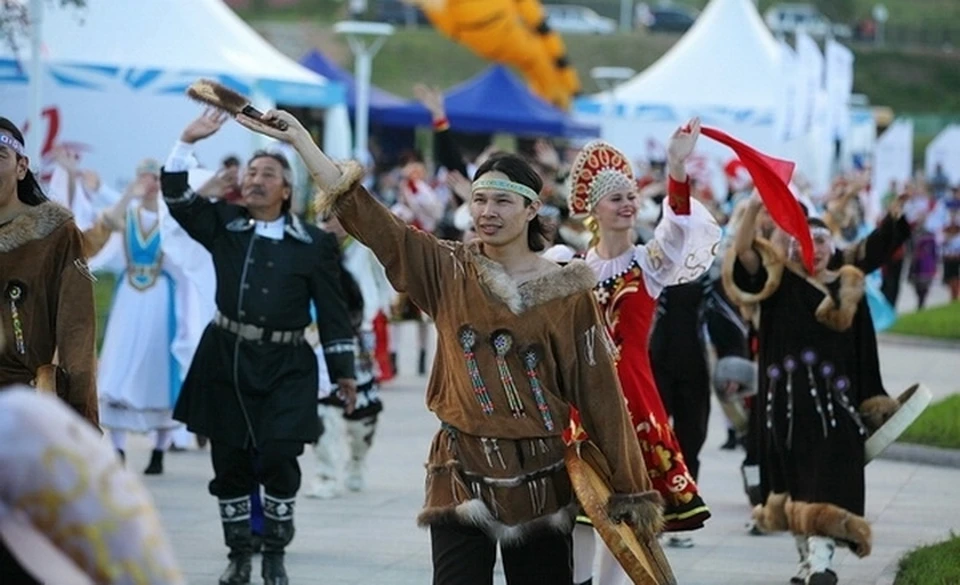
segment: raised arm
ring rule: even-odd
[[[903,215],[903,205],[906,195],[900,195],[893,200],[879,225],[864,238],[858,241],[841,252],[842,263],[852,265],[866,273],[872,272],[888,261],[899,248],[909,240],[912,231],[909,223]]]
[[[358,163],[350,162],[338,166],[323,153],[297,119],[286,111],[269,111],[260,120],[241,114],[236,119],[242,125],[254,131],[289,143],[295,148],[311,174],[319,190],[316,201],[316,210],[319,216],[335,213],[346,231],[372,251],[384,266],[389,280],[397,292],[406,292],[417,306],[431,316],[435,316],[440,296],[440,283],[446,273],[458,269],[459,260],[453,258],[454,248],[429,235],[404,224],[360,185],[364,170]],[[287,130],[277,130],[270,122],[281,119],[287,123]]]
[[[188,180],[188,171],[197,164],[193,154],[194,144],[217,132],[229,117],[225,114],[209,109],[186,126],[170,154],[161,172],[161,187],[164,200],[168,207],[171,215],[190,236],[209,250],[217,234],[219,226],[217,208],[220,203],[214,203],[208,200],[203,188],[199,194],[190,188]]]
[[[714,261],[722,234],[721,230],[714,217],[705,206],[691,198],[689,182],[684,165],[686,160],[692,152],[700,132],[700,121],[695,118],[687,125],[678,129],[673,135],[668,146],[668,167],[669,173],[667,195],[663,203],[663,217],[656,227],[653,239],[638,250],[637,257],[644,274],[644,281],[648,294],[656,298],[664,287],[694,281],[707,271]]]
[[[755,196],[749,200],[738,225],[734,240],[733,249],[739,262],[747,273],[751,275],[756,275],[761,266],[761,260],[753,246],[755,238],[757,218],[763,204],[759,197]]]
[[[429,87],[423,84],[415,84],[414,89],[414,94],[424,107],[431,113],[432,123],[434,131],[434,145],[437,162],[451,172],[456,171],[465,177],[470,178],[461,153],[453,139],[450,129],[450,125],[447,118],[442,94],[438,89]]]

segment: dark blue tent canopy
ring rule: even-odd
[[[317,50],[313,50],[300,60],[300,64],[330,80],[340,82],[347,88],[347,102],[348,108],[351,112],[355,109],[356,101],[356,86],[354,76],[344,70]],[[381,123],[382,112],[396,108],[410,107],[412,103],[395,95],[375,87],[371,86],[371,92],[369,102],[371,123]]]
[[[445,95],[445,106],[452,129],[456,131],[479,133],[495,133],[500,132],[523,136],[588,137],[599,137],[599,128],[577,122],[564,112],[536,96],[513,74],[503,66],[495,65],[466,81],[450,89]],[[431,121],[430,113],[419,103],[409,103],[403,106],[384,109],[379,114],[378,121],[381,125],[406,127],[430,125]]]

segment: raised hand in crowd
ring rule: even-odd
[[[669,174],[676,182],[686,182],[686,172],[684,163],[693,151],[700,134],[701,123],[699,118],[695,117],[675,131],[671,137],[667,146],[667,163]]]
[[[181,133],[180,141],[189,144],[193,144],[210,136],[217,132],[229,118],[229,115],[213,108],[206,108],[199,117],[188,124]]]
[[[433,121],[438,121],[446,118],[446,114],[443,95],[439,89],[427,86],[419,83],[414,85],[414,94],[417,99],[431,114]]]
[[[450,190],[457,198],[461,203],[470,201],[472,184],[470,180],[465,177],[458,171],[452,171],[447,173],[446,178],[446,183]]]
[[[560,171],[561,163],[559,152],[546,140],[541,138],[536,140],[534,147],[535,158],[540,165],[554,172]]]

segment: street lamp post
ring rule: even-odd
[[[615,93],[616,87],[635,76],[637,72],[633,69],[628,67],[595,67],[590,70],[590,74],[599,88],[609,93],[609,116],[614,118],[616,111],[616,104]]]
[[[354,21],[343,21],[334,25],[334,32],[347,36],[348,43],[355,58],[356,103],[355,108],[354,139],[354,156],[365,163],[368,155],[369,100],[371,83],[372,62],[374,57],[388,37],[394,32],[394,26],[385,23]]]
[[[42,96],[41,92],[43,72],[42,61],[42,26],[44,7],[43,0],[31,0],[29,7],[29,18],[31,53],[31,60],[29,68],[29,121],[32,134],[27,144],[27,151],[30,164],[37,170],[41,169],[41,150],[43,141],[41,123],[41,106]]]

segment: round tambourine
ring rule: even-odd
[[[582,507],[591,520],[595,529],[635,585],[676,585],[676,579],[655,535],[642,541],[628,524],[616,522],[607,514],[606,508],[611,492],[607,482],[597,470],[604,467],[595,459],[603,457],[592,443],[582,442],[567,447],[565,454],[565,464],[575,492]]]
[[[865,461],[868,463],[888,448],[920,415],[931,402],[932,396],[930,390],[921,384],[915,384],[902,393],[897,399],[900,405],[895,412],[887,421],[868,437],[865,443]]]

